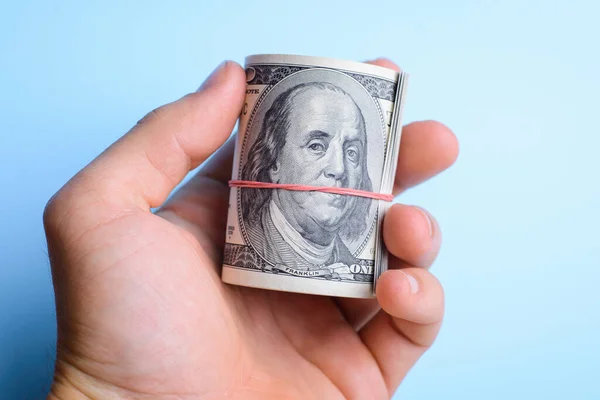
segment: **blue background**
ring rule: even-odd
[[[400,201],[425,206],[440,220],[446,242],[434,270],[446,287],[447,317],[438,341],[406,378],[396,397],[404,399],[599,399],[600,276],[599,239],[600,168],[598,115],[600,83],[598,3],[594,1],[307,1],[298,2],[102,1],[23,1],[2,2],[0,6],[0,208],[0,399],[41,399],[48,387],[53,365],[55,330],[53,297],[41,217],[46,200],[69,178],[152,109],[195,89],[209,72],[225,58],[242,62],[249,53],[292,53],[361,60],[385,55],[412,74],[404,120],[437,119],[452,127],[461,142],[461,157],[451,170],[403,196]]]

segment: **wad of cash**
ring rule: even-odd
[[[284,55],[254,55],[246,58],[246,99],[240,119],[233,166],[222,274],[222,280],[230,284],[274,290],[344,297],[371,298],[379,275],[387,269],[388,254],[382,239],[382,221],[391,202],[401,135],[401,118],[407,75],[390,69],[363,63],[315,57]]]

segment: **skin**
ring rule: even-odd
[[[277,162],[275,168],[270,171],[271,181],[278,183],[295,183],[308,185],[359,188],[363,173],[360,161],[361,157],[365,157],[365,133],[359,126],[359,111],[351,98],[340,93],[311,88],[297,96],[290,118],[291,130],[287,133],[285,143],[279,158],[287,162]],[[277,190],[274,200],[290,224],[307,239],[322,245],[330,244],[343,224],[350,210],[355,204],[355,197],[337,195],[319,192],[308,192]]]
[[[384,222],[384,239],[392,255],[391,269],[381,276],[376,300],[339,299],[251,289],[224,285],[218,276],[225,231],[233,142],[223,144],[233,128],[244,101],[245,77],[243,69],[231,62],[219,68],[197,92],[154,111],[74,177],[48,203],[44,215],[56,299],[58,328],[57,361],[50,399],[388,399],[421,355],[433,344],[443,317],[443,288],[427,269],[438,254],[441,238],[438,225],[429,214],[416,207],[394,204]],[[458,149],[455,136],[443,124],[427,121],[404,126],[396,183],[397,193],[444,170],[454,162]],[[167,197],[185,175],[219,149],[208,165],[165,204]],[[398,68],[387,60],[376,60],[376,64]]]

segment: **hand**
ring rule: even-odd
[[[58,325],[57,362],[50,399],[352,399],[388,399],[418,358],[433,344],[443,317],[443,293],[441,285],[427,269],[437,256],[441,235],[436,220],[419,208],[399,204],[392,206],[384,222],[384,239],[392,255],[391,268],[379,280],[376,300],[341,299],[252,289],[222,284],[219,273],[225,231],[232,158],[234,143],[227,140],[244,103],[245,75],[240,65],[230,62],[219,67],[198,91],[152,112],[65,185],[48,203],[44,216],[55,289]],[[453,164],[458,152],[456,139],[449,129],[437,122],[417,122],[404,127],[395,188],[396,194],[431,177]],[[168,195],[189,171],[217,151],[213,158],[165,204]],[[376,60],[376,64],[398,69],[388,60]]]

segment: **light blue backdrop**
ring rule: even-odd
[[[439,218],[446,241],[435,269],[447,292],[447,319],[437,343],[410,374],[396,396],[403,399],[600,399],[599,375],[600,281],[599,233],[600,171],[598,112],[600,85],[598,6],[596,1],[323,1],[283,2],[243,1],[30,1],[22,0],[0,4],[0,222],[0,399],[40,399],[48,385],[53,365],[55,330],[52,290],[41,220],[44,203],[64,182],[150,110],[195,89],[218,62],[227,58],[242,62],[246,54],[274,52],[316,55],[361,60],[383,55],[396,61],[411,74],[405,121],[435,118],[452,127],[461,141],[461,156],[453,169],[403,196],[402,201],[423,205]]]

